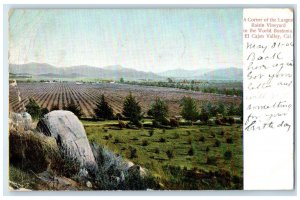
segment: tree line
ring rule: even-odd
[[[180,114],[186,121],[191,123],[199,120],[203,122],[207,123],[209,119],[213,117],[238,116],[242,117],[243,111],[243,107],[242,103],[236,107],[233,103],[226,107],[223,103],[216,104],[212,104],[211,102],[204,103],[200,106],[198,106],[196,100],[190,97],[184,97],[180,102]],[[108,120],[119,119],[126,119],[130,121],[130,123],[139,127],[142,126],[141,120],[144,116],[140,104],[132,94],[131,91],[125,98],[123,104],[123,108],[122,113],[118,113],[114,116],[113,108],[109,104],[103,94],[101,95],[94,111],[96,119]],[[150,105],[150,109],[148,110],[147,115],[153,118],[153,126],[165,125],[178,126],[178,119],[175,117],[169,117],[169,109],[167,103],[160,98],[156,98],[154,102]],[[41,108],[33,98],[29,98],[29,102],[26,106],[26,111],[31,115],[33,119],[37,119],[48,113],[50,111],[46,108]],[[76,104],[72,99],[68,105],[63,107],[63,110],[68,110],[72,112],[79,117],[82,115],[80,106]],[[59,110],[58,106],[54,105],[50,110]]]
[[[200,91],[206,93],[220,94],[232,96],[236,95],[237,96],[243,96],[243,90],[238,88],[221,88],[210,86],[203,86],[192,80],[193,81],[186,81],[186,83],[177,82],[171,81],[171,78],[168,82],[162,81],[147,81],[143,82],[133,81],[125,81],[122,77],[119,82],[122,83],[133,85],[138,85],[147,86],[160,87],[175,88],[187,90],[196,91]]]

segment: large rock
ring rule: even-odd
[[[19,132],[28,131],[26,130],[31,130],[32,126],[32,118],[30,114],[26,112],[18,113],[11,112],[9,118],[9,126],[10,130],[13,129],[14,129]]]
[[[57,110],[51,112],[47,114],[38,122],[37,127],[38,130],[48,136],[54,137],[55,138],[60,149],[66,158],[78,161],[81,167],[86,169],[95,170],[97,169],[97,165],[89,143],[83,126],[79,119],[72,112],[68,111]]]

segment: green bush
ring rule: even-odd
[[[206,163],[210,165],[215,165],[217,161],[216,157],[214,156],[208,156],[207,158],[207,162]]]
[[[192,147],[191,146],[188,152],[188,155],[191,156],[195,155],[194,154],[194,151]]]
[[[149,133],[149,137],[152,137],[154,133],[154,130],[149,130],[148,133]]]
[[[148,146],[149,144],[150,143],[146,140],[143,140],[142,142],[142,146]]]
[[[172,150],[167,150],[166,153],[168,158],[170,159],[174,157],[173,152]]]
[[[226,142],[229,144],[233,144],[233,139],[234,138],[230,137],[226,139]]]
[[[232,152],[229,150],[227,150],[224,154],[224,159],[227,160],[231,160],[232,156]]]
[[[137,149],[132,147],[129,147],[130,154],[129,157],[130,159],[135,158],[137,158]]]
[[[200,142],[204,142],[205,141],[205,137],[204,136],[200,136],[199,139]]]
[[[214,144],[214,147],[218,147],[222,144],[221,143],[217,138]]]

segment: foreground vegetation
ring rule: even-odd
[[[82,121],[86,130],[89,141],[94,141],[100,144],[130,160],[144,167],[152,173],[162,189],[242,189],[243,164],[242,141],[242,126],[238,124],[223,126],[214,126],[202,125],[184,126],[174,129],[160,129],[158,128],[152,129],[150,123],[146,121],[143,129],[138,129],[134,130],[125,128],[119,130],[117,121],[110,120],[100,122]]]

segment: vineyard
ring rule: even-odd
[[[185,96],[189,96],[197,100],[199,104],[209,101],[213,103],[221,102],[225,104],[233,103],[237,106],[242,101],[241,97],[221,95],[219,94],[212,94],[173,88],[165,88],[146,86],[129,85],[112,83],[103,83],[93,84],[89,83],[83,84],[78,84],[70,82],[42,83],[37,82],[33,83],[20,82],[16,86],[10,85],[9,92],[9,100],[10,110],[16,112],[20,112],[24,110],[24,106],[28,103],[29,98],[34,98],[41,107],[50,109],[54,106],[58,106],[61,109],[73,100],[76,103],[81,107],[83,113],[83,117],[93,117],[94,113],[93,111],[99,99],[101,94],[105,95],[109,103],[112,107],[115,113],[121,113],[124,99],[131,91],[140,103],[143,112],[146,114],[150,106],[157,96],[159,97],[167,102],[171,116],[179,114],[180,110],[179,108],[181,99]]]

